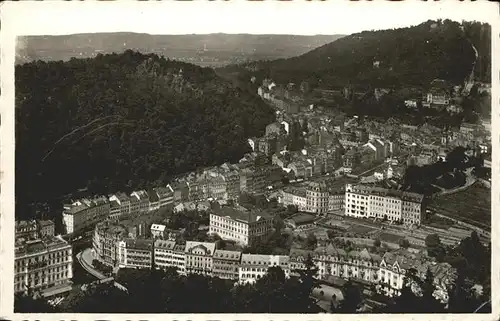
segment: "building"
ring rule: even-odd
[[[118,243],[128,236],[128,230],[124,226],[107,222],[101,222],[95,226],[92,243],[93,247],[92,247],[95,257],[100,261],[110,266],[117,266],[119,259]]]
[[[329,208],[329,195],[327,187],[324,182],[310,182],[306,188],[306,211],[310,213],[315,213],[319,215],[324,215],[328,212]]]
[[[118,243],[119,253],[119,268],[151,269],[153,265],[153,246],[154,244],[152,240],[146,239],[127,239],[129,238],[123,240]]]
[[[130,213],[130,208],[131,204],[130,199],[125,193],[118,193],[109,197],[109,201],[118,203],[118,204],[120,208],[120,215],[125,215]],[[113,214],[116,216],[115,212]]]
[[[287,186],[287,187],[283,189],[282,196],[278,201],[285,207],[292,205],[296,206],[299,211],[307,211],[307,194],[305,188],[301,188],[291,187]]]
[[[219,235],[222,239],[234,241],[242,245],[249,246],[253,245],[256,242],[265,240],[269,237],[273,230],[273,218],[269,216],[266,212],[258,211],[245,211],[229,207],[223,207],[210,213],[210,220],[209,233]]]
[[[152,211],[157,210],[160,208],[160,199],[158,193],[153,190],[151,190],[147,192],[147,193],[149,197],[149,207],[148,211]]]
[[[221,278],[221,279],[238,280],[239,276],[238,271],[242,253],[238,251],[219,250],[215,250],[213,258],[213,276]]]
[[[36,220],[31,220],[27,221],[15,221],[15,236],[17,240],[17,238],[34,239],[38,239],[39,237],[39,227]]]
[[[168,187],[162,187],[154,188],[153,191],[156,192],[159,198],[159,208],[163,208],[169,205],[173,204],[174,192],[171,188],[172,187],[166,186]]]
[[[154,263],[156,268],[161,269],[165,269],[169,267],[176,268],[178,273],[181,275],[185,275],[186,271],[185,266],[185,245],[176,243],[175,241],[165,240],[156,240],[154,244]]]
[[[288,170],[289,168],[294,174],[296,178],[300,178],[307,179],[313,176],[313,169],[311,165],[307,160],[303,159],[295,159],[295,160],[291,162],[288,166]]]
[[[185,182],[177,182],[171,185],[167,185],[167,188],[173,191],[173,202],[176,203],[185,202],[189,200],[189,185]]]
[[[290,252],[290,265],[292,270],[305,269],[305,261],[309,255],[318,269],[317,277],[321,280],[326,280],[332,277],[345,279],[362,280],[373,283],[377,281],[377,275],[381,258],[379,255],[371,253],[366,249],[359,251],[354,251],[346,252],[345,250],[336,248],[331,244],[325,247],[319,247],[312,251],[292,248]]]
[[[441,106],[448,106],[450,103],[450,97],[448,93],[445,90],[437,88],[432,88],[428,93],[426,97],[426,104],[432,106],[432,105]]]
[[[266,136],[273,134],[277,134],[278,135],[282,134],[285,130],[283,126],[279,123],[277,121],[266,126],[266,130],[265,132]]]
[[[142,190],[140,191],[134,191],[131,195],[131,202],[135,197],[138,201],[138,214],[143,213],[149,212],[150,208],[150,197],[147,193],[146,191]]]
[[[238,199],[238,198],[240,194],[240,176],[238,171],[234,170],[227,170],[229,171],[225,171],[221,174],[224,179],[226,183],[226,199],[229,200],[233,200]]]
[[[120,217],[122,213],[121,212],[121,208],[120,204],[116,201],[112,200],[114,201],[110,201],[110,210],[109,219],[112,220],[118,220]]]
[[[40,220],[36,223],[38,223],[39,233],[41,238],[48,236],[53,237],[55,234],[55,225],[53,221],[51,220]]]
[[[289,256],[268,255],[252,254],[242,254],[240,267],[238,272],[239,274],[239,283],[243,284],[250,283],[254,283],[265,275],[266,275],[270,267],[281,267],[287,279],[290,275]]]
[[[73,262],[72,255],[72,247],[60,237],[49,237],[41,239],[27,241],[18,239],[15,245],[14,280],[14,293],[28,293],[28,289],[41,292],[42,296],[50,296],[59,294],[63,292],[67,292],[71,290],[72,267]]]
[[[343,158],[343,167],[348,170],[351,169],[359,164],[360,160],[360,154],[356,148],[352,148],[346,152]]]
[[[215,244],[216,243],[187,241],[185,248],[185,262],[186,274],[199,274],[207,276],[212,276],[213,261],[213,257],[215,250]]]
[[[283,178],[283,172],[281,168],[277,166],[271,165],[258,167],[254,166],[243,169],[240,173],[240,186],[241,192],[244,192],[252,194],[260,195],[264,193],[268,186],[273,186],[281,183],[281,179]]]
[[[166,225],[157,224],[152,224],[151,227],[151,236],[154,238],[158,238],[163,239],[165,236]]]
[[[316,219],[316,216],[311,214],[305,213],[301,213],[299,212],[288,218],[284,220],[284,224],[288,227],[289,227],[296,231],[302,231],[310,229],[316,226],[315,225],[314,223]]]
[[[77,232],[88,228],[92,228],[95,224],[108,218],[110,211],[110,204],[107,198],[99,197],[92,200],[85,199],[77,201],[71,204],[67,204],[63,205],[63,215],[62,219],[65,233],[69,234]]]
[[[420,225],[425,208],[424,198],[421,194],[410,193],[394,190],[368,186],[347,184],[345,196],[345,215],[361,218],[375,218],[393,221],[400,221],[409,225]]]

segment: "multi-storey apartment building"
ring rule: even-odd
[[[118,224],[113,224],[106,222],[101,223],[97,224],[94,230],[93,243],[93,250],[95,255],[97,259],[106,264],[112,266],[117,266],[119,259],[118,242],[122,241],[126,237],[128,233],[127,228]]]
[[[228,200],[233,200],[238,199],[238,198],[240,194],[240,179],[239,172],[235,170],[229,170],[222,173],[222,175],[226,182],[226,190],[227,196],[226,196]]]
[[[212,276],[213,257],[215,250],[215,243],[201,242],[187,241],[185,248],[185,266],[187,274],[199,274],[208,276]]]
[[[173,204],[174,192],[171,188],[172,187],[166,186],[168,187],[162,187],[154,188],[153,190],[158,194],[159,200],[159,208],[163,208],[171,204]]]
[[[71,290],[72,266],[72,247],[60,237],[48,237],[42,239],[26,241],[17,239],[15,246],[14,281],[14,289],[15,293],[28,293],[28,289],[36,291],[40,291],[43,296],[47,296],[54,295]]]
[[[286,207],[290,205],[297,206],[298,211],[306,211],[307,207],[307,199],[306,194],[307,196],[306,189],[302,188],[287,187],[283,189],[282,196],[279,201]]]
[[[267,213],[260,211],[245,211],[228,207],[223,207],[218,210],[213,211],[210,215],[209,233],[219,235],[222,239],[235,241],[243,245],[251,245],[258,241],[261,241],[267,239],[271,233],[273,228],[273,219]]]
[[[15,236],[17,240],[17,238],[34,239],[38,239],[39,237],[39,227],[36,220],[30,220],[28,221],[16,221],[15,224]]]
[[[223,279],[238,280],[239,277],[238,272],[242,253],[238,251],[220,250],[215,250],[213,258],[213,276]]]
[[[307,185],[306,192],[306,211],[312,213],[316,213],[320,215],[328,213],[329,205],[329,194],[327,186],[324,182],[311,182]]]
[[[64,205],[63,215],[62,219],[64,228],[67,234],[74,233],[86,228],[92,227],[97,223],[108,218],[110,211],[110,202],[104,197],[99,197],[92,200],[84,199],[75,202],[71,204]]]
[[[143,268],[151,269],[153,262],[153,241],[149,239],[125,239],[118,243],[119,256],[119,267],[124,268],[128,268],[145,269]]]
[[[286,277],[290,276],[289,260],[289,256],[268,255],[254,254],[242,254],[240,267],[238,272],[239,274],[239,282],[242,284],[250,283],[254,283],[265,275],[266,275],[270,267],[280,267],[283,271]]]
[[[382,219],[386,219],[392,221],[400,221],[406,224],[420,225],[424,211],[425,213],[425,204],[423,195],[375,187],[360,185],[355,185],[347,184],[345,196],[345,215],[356,217],[370,217]]]
[[[53,236],[55,235],[55,225],[53,221],[51,220],[39,220],[37,222],[39,230],[40,237]]]
[[[150,198],[146,191],[142,190],[138,191],[134,191],[131,195],[131,200],[135,199],[134,198],[134,197],[138,199],[139,203],[138,208],[138,212],[140,213],[144,213],[149,212],[150,208]]]
[[[112,200],[114,201],[110,201],[110,210],[109,219],[112,220],[118,220],[120,217],[122,213],[121,212],[121,208],[120,204],[116,201]]]
[[[153,190],[149,190],[147,193],[149,198],[149,209],[147,210],[151,211],[158,210],[160,207],[160,199],[158,193]]]
[[[370,282],[375,282],[377,279],[377,273],[381,259],[379,255],[370,253],[365,249],[361,251],[355,251],[347,252],[342,249],[339,249],[330,244],[326,247],[320,247],[313,251],[308,251],[300,249],[291,249],[290,254],[290,264],[293,270],[305,269],[305,261],[310,254],[318,270],[317,278],[321,279],[325,279],[331,276],[340,277],[346,279],[352,278],[364,280]]]
[[[154,244],[154,263],[155,267],[161,269],[165,269],[169,267],[174,267],[180,275],[185,275],[186,271],[185,264],[185,245],[176,243],[175,241],[156,240]]]
[[[330,187],[329,189],[328,206],[328,212],[330,213],[339,211],[344,210],[345,204],[345,186],[341,186],[343,187]]]
[[[281,168],[272,164],[267,166],[257,167],[251,167],[243,169],[240,173],[240,187],[242,192],[259,195],[263,194],[267,187],[275,185],[281,182],[283,172]]]
[[[125,193],[118,193],[109,197],[109,201],[111,202],[115,202],[119,205],[120,211],[120,215],[125,215],[130,213],[130,208],[131,204],[130,199]]]

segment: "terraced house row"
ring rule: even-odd
[[[98,222],[108,219],[118,219],[123,215],[131,214],[135,215],[156,210],[177,204],[189,201],[193,202],[211,199],[227,201],[228,200],[237,199],[241,191],[256,194],[263,193],[267,187],[281,181],[281,168],[272,165],[262,166],[255,166],[259,155],[254,155],[255,159],[244,159],[239,165],[225,164],[218,167],[206,169],[198,173],[191,173],[181,178],[176,179],[173,183],[163,187],[159,187],[148,190],[135,191],[129,195],[120,192],[107,197],[101,196],[90,199],[82,199],[63,205],[62,220],[66,235],[93,227]]]
[[[279,267],[283,270],[286,277],[297,275],[297,269],[305,269],[305,262],[309,255],[318,269],[317,279],[327,280],[331,278],[350,279],[355,279],[374,284],[379,291],[389,296],[399,295],[404,283],[405,276],[410,268],[414,268],[419,276],[424,278],[428,268],[433,273],[436,289],[435,296],[444,302],[448,299],[447,290],[456,276],[456,272],[449,264],[428,262],[425,257],[402,250],[394,252],[387,252],[382,256],[367,250],[347,252],[330,244],[325,247],[319,247],[313,251],[292,248],[289,255],[278,255],[246,254],[239,251],[233,251],[217,249],[215,243],[187,241],[184,245],[171,240],[137,239],[124,237],[120,240],[115,241],[115,251],[103,252],[99,259],[105,263],[123,268],[149,268],[166,269],[170,267],[175,268],[180,274],[184,275],[192,273],[232,280],[241,283],[253,283],[264,276],[270,267]],[[94,242],[94,251],[99,252],[98,242]],[[116,260],[106,257],[110,255],[116,255]]]
[[[299,211],[321,215],[329,213],[343,213],[344,215],[359,218],[375,218],[383,220],[395,221],[399,221],[407,225],[420,225],[426,209],[426,201],[423,195],[419,194],[358,184],[345,184],[345,186],[338,186],[334,187],[330,186],[325,182],[308,182],[305,186],[289,188],[284,189],[279,200],[284,206],[293,205],[297,206]]]

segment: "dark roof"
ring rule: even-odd
[[[159,201],[159,197],[158,195],[155,191],[151,190],[149,192],[148,190],[149,200],[151,202],[157,202]]]
[[[116,201],[111,201],[110,203],[110,207],[112,208],[116,208],[120,207],[120,204]]]
[[[45,226],[54,225],[54,222],[50,220],[41,220],[38,222],[41,227]]]
[[[220,250],[216,250],[214,254],[214,260],[215,258],[220,259],[224,259],[238,261],[240,260],[241,256],[242,253],[238,251]]]
[[[315,220],[316,216],[312,214],[304,213],[299,213],[295,214],[287,219],[293,221],[297,225],[312,223]]]
[[[153,240],[147,239],[126,239],[124,240],[127,246],[127,248],[137,249],[144,250],[151,250],[153,247]]]
[[[243,211],[230,207],[226,206],[218,209],[213,209],[213,214],[223,217],[229,217],[233,219],[233,220],[237,220],[245,222],[256,222],[259,217],[268,219],[270,218],[269,214],[263,211],[256,211],[258,210],[250,211]]]

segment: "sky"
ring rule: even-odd
[[[487,22],[499,17],[498,5],[487,1],[463,2],[456,0],[429,1],[409,0],[402,2],[391,2],[382,0],[351,2],[346,0],[324,1],[298,1],[288,2],[274,1],[252,2],[240,0],[210,2],[201,0],[195,1],[141,2],[124,0],[116,2],[98,2],[94,1],[76,2],[13,2],[3,3],[2,14],[2,29],[15,30],[16,35],[52,35],[100,32],[134,32],[156,34],[175,34],[240,33],[263,34],[301,34],[305,35],[324,34],[349,34],[362,31],[395,28],[419,24],[429,19],[475,20]]]

